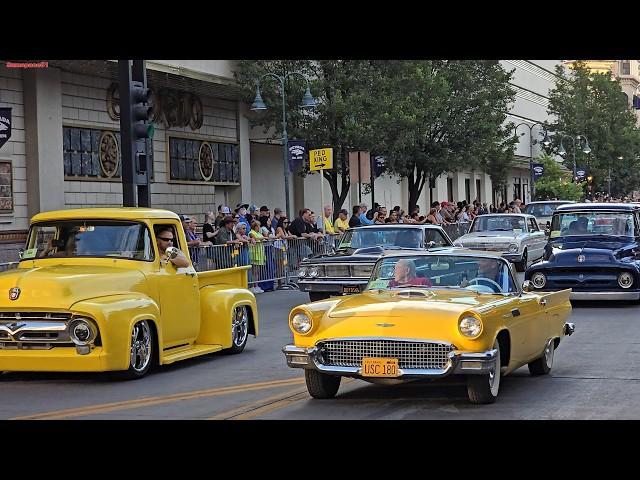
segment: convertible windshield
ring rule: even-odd
[[[355,249],[369,247],[380,246],[392,248],[394,247],[409,248],[424,248],[425,243],[434,242],[434,246],[448,246],[449,244],[440,231],[433,229],[424,230],[420,228],[404,228],[383,227],[379,228],[365,228],[349,230],[342,236],[338,249],[350,248]]]
[[[469,232],[498,231],[506,231],[519,233],[526,232],[525,219],[520,216],[516,216],[500,214],[495,216],[487,215],[483,215],[476,218]]]
[[[629,212],[585,211],[580,212],[564,212],[554,214],[551,229],[550,238],[555,238],[561,236],[609,235],[616,236],[634,236],[634,227],[633,214]]]
[[[425,288],[462,288],[475,291],[479,293],[502,294],[518,292],[509,270],[507,262],[499,258],[466,256],[440,255],[430,255],[428,256],[414,256],[392,257],[381,259],[376,265],[367,289],[386,289],[412,287]]]
[[[70,258],[77,257],[116,257],[138,260],[153,261],[154,255],[150,236],[148,230],[144,224],[133,222],[118,222],[99,220],[94,221],[84,220],[74,220],[42,223],[34,224],[30,230],[25,251],[22,256],[22,260],[56,257]]]

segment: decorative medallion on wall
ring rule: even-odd
[[[113,177],[118,172],[119,156],[119,150],[116,136],[112,132],[104,131],[100,139],[99,158],[101,168],[105,176],[109,178]]]
[[[200,172],[204,180],[205,181],[209,181],[213,174],[213,152],[211,146],[208,142],[202,142],[199,150],[199,154],[198,161]]]
[[[199,130],[203,124],[203,105],[201,99],[196,95],[188,92],[165,88],[157,90],[151,89],[150,99],[149,104],[153,107],[152,119],[152,123],[163,124],[165,128],[180,127],[184,127],[188,126],[193,130]],[[119,87],[117,83],[112,83],[107,90],[107,111],[111,119],[115,121],[119,120],[120,116],[119,99]]]
[[[112,83],[109,87],[107,91],[107,112],[110,118],[115,121],[119,120],[120,116],[119,93],[119,87],[117,83]]]

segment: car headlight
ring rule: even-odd
[[[531,279],[531,283],[537,288],[543,288],[546,284],[546,279],[545,275],[541,272],[536,272],[532,275]]]
[[[307,268],[305,267],[301,267],[298,272],[298,277],[303,278],[307,275]]]
[[[319,268],[316,266],[312,266],[314,267],[310,267],[308,271],[308,276],[314,278],[319,276]]]
[[[519,248],[517,244],[511,243],[508,248],[509,253],[517,253]]]
[[[459,329],[462,335],[471,338],[475,338],[479,336],[482,331],[482,324],[481,320],[475,317],[471,316],[467,316],[460,319],[459,324]]]
[[[630,288],[633,284],[634,280],[632,274],[628,272],[623,272],[618,275],[618,283],[620,287],[625,289]]]
[[[291,325],[293,329],[296,333],[303,334],[308,333],[311,329],[312,325],[312,321],[310,317],[304,313],[301,312],[294,315],[291,321]]]
[[[98,333],[94,324],[90,320],[83,318],[74,318],[69,324],[69,334],[72,341],[77,345],[87,345],[94,341]]]

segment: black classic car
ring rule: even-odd
[[[341,238],[336,250],[332,253],[314,256],[304,259],[300,264],[297,283],[301,291],[308,292],[311,301],[323,300],[333,295],[358,293],[366,286],[376,261],[384,255],[386,250],[436,250],[453,246],[452,241],[441,227],[427,224],[423,225],[388,224],[359,227],[347,230]]]
[[[592,203],[563,205],[558,207],[553,216],[549,238],[542,261],[530,266],[525,273],[525,278],[535,290],[558,290],[568,288],[573,289],[570,298],[574,300],[640,300],[640,206],[632,204]]]

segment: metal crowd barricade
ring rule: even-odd
[[[312,255],[330,253],[337,247],[341,235],[326,235],[322,238],[314,240],[307,238],[281,239],[267,239],[255,243],[241,244],[233,243],[221,245],[190,247],[190,256],[195,269],[199,271],[215,270],[246,265],[251,265],[248,278],[250,287],[260,286],[269,288],[280,289],[297,288],[293,280],[297,278],[297,272],[301,261]]]
[[[441,226],[451,239],[453,241],[467,233],[470,226],[470,222],[463,222],[465,223],[445,224]]]

